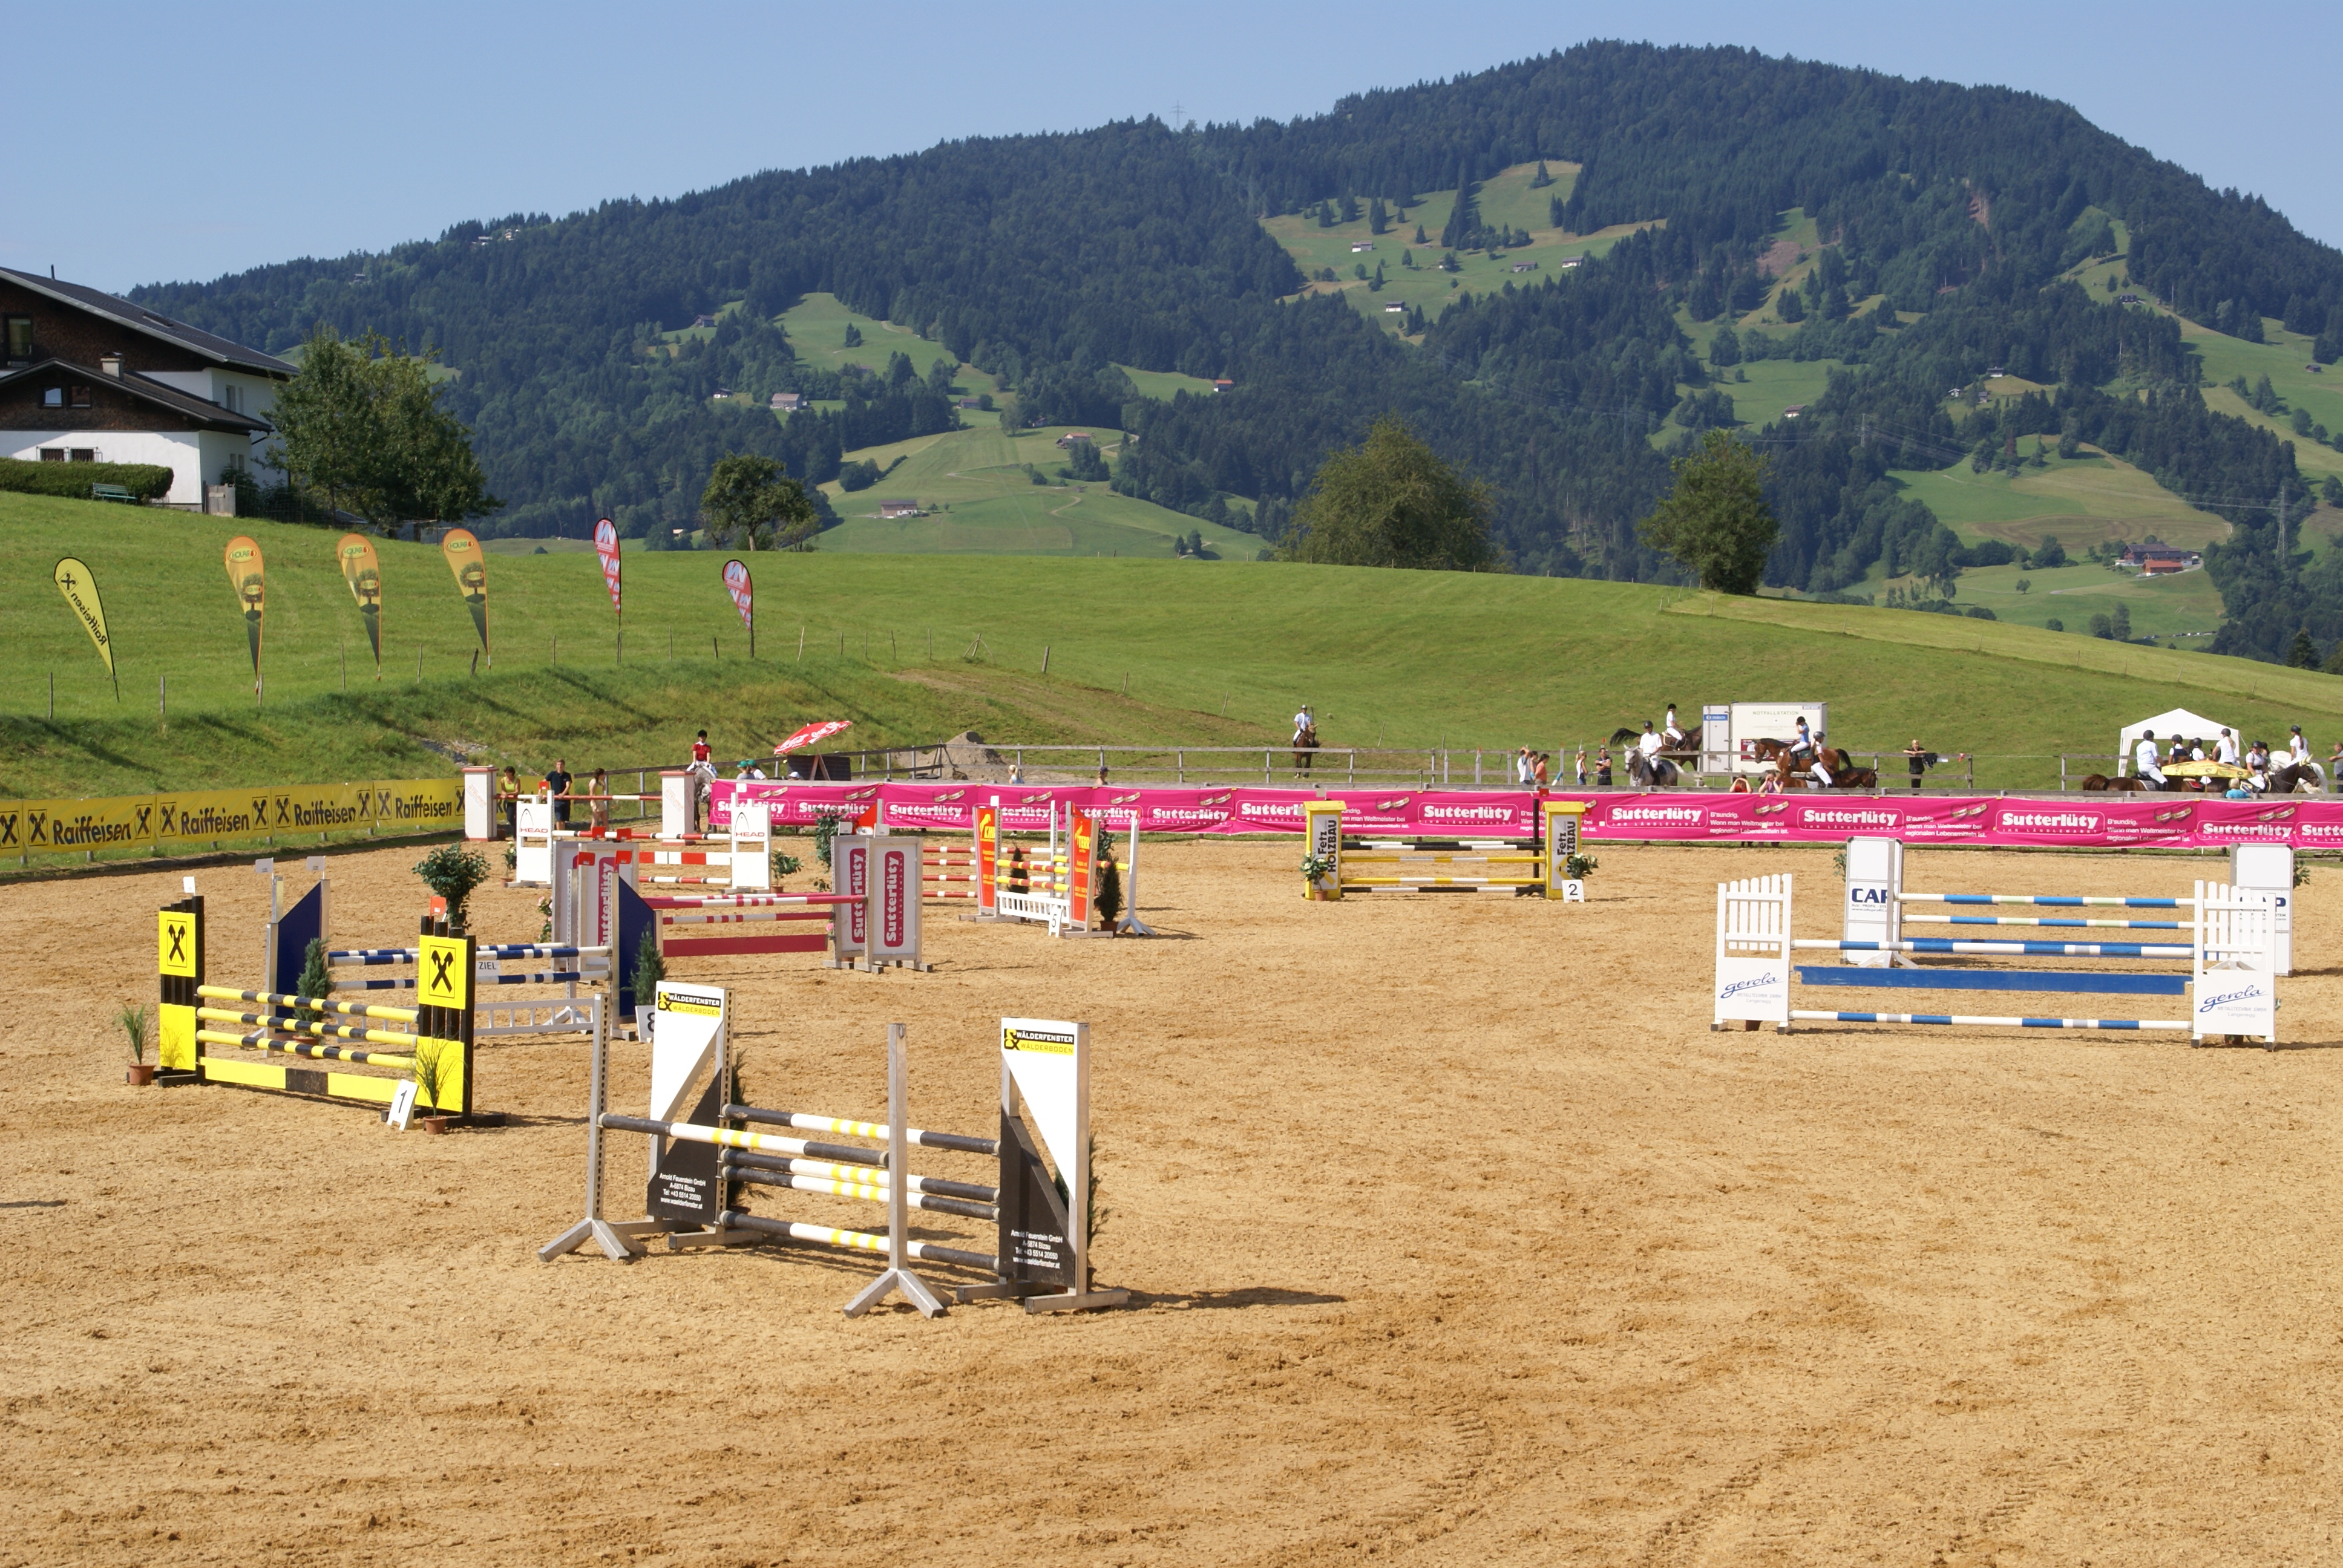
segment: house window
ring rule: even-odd
[[[39,457],[42,461],[54,462],[64,462],[67,457],[64,448],[50,448],[45,447],[39,449]]]
[[[87,408],[92,407],[92,392],[89,387],[83,385],[73,385],[71,388],[71,406],[75,408]]]
[[[13,316],[6,318],[6,356],[11,361],[25,361],[33,357],[33,325],[31,317]]]
[[[57,387],[51,387],[45,389],[43,395],[43,404],[44,407],[57,408],[64,406],[64,388]]]
[[[241,414],[244,409],[244,389],[233,383],[223,385],[221,403],[228,411]]]
[[[92,448],[71,448],[71,461],[78,463],[96,462],[96,451]]]

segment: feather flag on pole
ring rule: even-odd
[[[723,583],[748,630],[750,659],[755,658],[755,632],[753,614],[753,585],[749,569],[739,559],[730,559],[726,562],[722,571]]]
[[[381,578],[377,554],[370,540],[361,534],[345,534],[337,543],[337,555],[342,571],[357,604],[367,630],[377,669],[377,680],[381,678],[382,648],[380,631]]]
[[[230,583],[237,597],[246,627],[256,701],[261,690],[260,663],[265,610],[265,566],[259,546],[249,537],[238,536],[228,541],[223,556]]]
[[[53,578],[72,611],[90,635],[114,684],[116,697],[119,699],[118,678],[99,592],[92,570],[77,558],[62,558],[54,568]]]
[[[443,553],[467,605],[489,666],[493,668],[493,654],[489,640],[487,588],[483,552],[476,538],[468,528],[453,528],[447,530],[442,540]]]
[[[594,541],[605,580],[618,623],[618,656],[621,662],[623,658],[622,565],[619,536],[611,519],[605,518],[597,522],[594,532]]]

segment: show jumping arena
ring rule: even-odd
[[[370,1106],[219,1086],[127,1087],[116,1010],[156,996],[156,922],[186,868],[0,888],[0,921],[20,989],[0,1033],[6,1415],[0,1563],[1238,1564],[2258,1564],[2343,1561],[2334,1405],[2343,1243],[2343,873],[2318,861],[2298,899],[2276,1050],[2189,1045],[2187,1034],[1802,1023],[1793,1034],[1710,1030],[1719,883],[1793,874],[1795,938],[1844,940],[1833,847],[1644,847],[1601,841],[1584,903],[1513,897],[1304,900],[1292,837],[1145,844],[1147,940],[1048,941],[1029,927],[930,910],[924,976],[905,980],[738,954],[670,959],[669,978],[725,988],[745,1102],[867,1117],[887,1103],[886,1026],[907,1025],[910,1123],[990,1136],[999,1127],[1002,1017],[1086,1021],[1099,1183],[1096,1283],[1131,1292],[1120,1310],[1047,1317],[990,1300],[923,1319],[896,1295],[857,1320],[840,1312],[883,1260],[786,1241],[643,1257],[536,1255],[579,1218],[590,1040],[578,1033],[478,1038],[478,1074],[505,1127],[395,1133]],[[2227,858],[1909,849],[1903,878],[1913,891],[2184,899]],[[413,946],[423,900],[412,845],[329,858],[337,949]],[[216,984],[256,986],[269,885],[246,864],[197,867]],[[751,1185],[748,1211],[811,1226],[884,1230],[871,1201]],[[2037,1010],[1904,984],[1845,1005],[1946,1016]],[[478,932],[534,934],[542,889],[486,887],[473,897]],[[608,1039],[612,1110],[649,1108],[649,1051],[619,1030]],[[608,1213],[641,1213],[646,1138],[613,1134]],[[2003,940],[2158,940],[2158,930],[2013,929]],[[913,1211],[910,1236],[947,1246],[981,1223]],[[2046,909],[1915,905],[1908,913],[2062,918]],[[910,1168],[984,1186],[981,1159]],[[2190,914],[2089,909],[2077,918],[2187,920]],[[1940,919],[1906,938],[1971,937]]]

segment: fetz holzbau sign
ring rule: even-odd
[[[383,829],[401,831],[458,825],[461,821],[461,783],[453,779],[165,792],[122,797],[0,801],[0,853],[21,855],[145,846],[162,851],[186,843],[273,835]]]

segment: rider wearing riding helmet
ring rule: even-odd
[[[2151,729],[2143,732],[2135,749],[2135,766],[2138,777],[2151,782],[2158,790],[2165,788],[2167,780],[2159,764],[2155,734]]]

